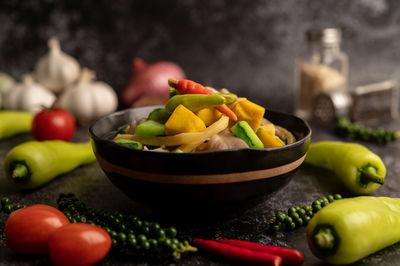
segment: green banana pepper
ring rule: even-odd
[[[400,199],[395,198],[364,196],[342,199],[334,202],[326,206],[316,213],[307,226],[307,240],[310,248],[314,255],[326,262],[332,264],[347,264],[355,262],[363,258],[395,243],[400,241]]]
[[[32,123],[34,115],[31,113],[23,111],[0,111],[0,139],[7,138],[19,134],[23,133],[30,132],[32,127]]]
[[[236,94],[230,93],[215,93],[216,95],[220,95],[224,97],[225,102],[223,102],[227,105],[233,104],[237,99],[238,98]]]
[[[386,168],[380,157],[360,144],[354,143],[349,143],[333,141],[323,141],[321,142],[311,144],[304,162],[308,164],[332,170],[338,178],[350,192],[361,195],[366,194],[370,194],[380,187],[384,182],[386,172]]]
[[[59,140],[50,140],[48,141],[31,141],[20,144],[16,146],[7,153],[4,165],[6,176],[12,180],[20,189],[34,189],[50,181],[57,176],[71,171],[81,165],[93,162],[95,158],[93,151],[89,142],[85,143],[72,143]]]
[[[165,123],[169,118],[171,114],[166,111],[165,108],[157,108],[150,112],[148,116],[148,120],[152,120],[160,123],[165,124]]]
[[[209,108],[219,106],[225,103],[225,98],[220,94],[207,95],[199,94],[186,94],[182,95],[176,95],[169,99],[165,106],[165,110],[169,113],[172,113],[175,109],[175,108],[181,104],[190,110],[194,112],[205,108]]]

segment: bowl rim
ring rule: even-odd
[[[270,109],[267,111],[275,113],[279,115],[283,115],[292,117],[302,122],[309,132],[306,135],[292,143],[280,147],[268,148],[241,148],[221,150],[206,151],[202,151],[186,153],[164,152],[155,151],[151,150],[137,150],[128,148],[118,144],[109,139],[104,138],[99,136],[94,132],[94,128],[99,121],[103,119],[107,119],[108,117],[115,116],[134,111],[140,109],[147,109],[153,108],[153,110],[157,108],[163,107],[165,105],[152,105],[146,106],[133,108],[129,108],[117,111],[104,116],[98,119],[91,124],[88,131],[89,135],[95,142],[100,141],[105,141],[111,144],[117,149],[130,150],[128,151],[142,153],[144,152],[149,153],[167,154],[170,156],[201,156],[205,154],[226,153],[241,151],[256,152],[260,152],[282,150],[287,150],[292,148],[303,144],[307,139],[311,138],[312,130],[310,126],[307,121],[295,115],[280,111]]]

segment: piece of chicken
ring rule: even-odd
[[[207,144],[202,147],[203,149],[201,150],[210,150],[208,151],[217,150],[234,149],[247,148],[249,147],[243,140],[232,135],[232,134],[229,129],[225,129],[225,130],[218,134],[213,135],[207,143]]]

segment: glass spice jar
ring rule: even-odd
[[[348,75],[349,64],[347,55],[342,51],[340,46],[342,37],[341,30],[334,28],[328,28],[321,30],[312,30],[307,32],[308,49],[304,55],[297,59],[296,66],[296,101],[295,114],[304,119],[310,119],[312,116],[313,104],[315,99],[319,94],[331,91],[347,91]]]

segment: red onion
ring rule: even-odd
[[[172,62],[163,61],[152,63],[147,63],[139,58],[134,58],[132,69],[133,67],[132,77],[124,89],[122,95],[123,102],[126,107],[130,107],[142,97],[155,98],[165,97],[167,99],[169,90],[168,79],[172,77],[179,79],[184,79],[185,75],[181,67]]]

